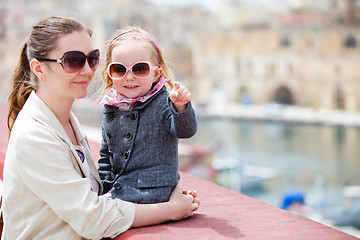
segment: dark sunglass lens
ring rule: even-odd
[[[84,53],[76,51],[72,51],[64,54],[63,61],[63,66],[65,71],[72,73],[79,71],[80,69],[84,67],[86,61],[86,57],[84,54]]]
[[[138,77],[145,77],[149,76],[150,68],[149,64],[145,63],[138,63],[134,65],[132,69],[134,75]]]
[[[90,52],[88,56],[88,61],[90,68],[94,71],[96,70],[99,64],[100,53],[99,50],[95,50],[91,52]]]
[[[122,78],[126,73],[126,68],[125,66],[121,64],[115,63],[110,66],[109,73],[110,77],[117,78]]]

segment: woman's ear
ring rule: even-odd
[[[41,64],[40,63],[37,59],[32,59],[30,62],[30,67],[34,74],[41,80],[45,79],[44,73],[43,73]]]
[[[152,82],[157,82],[159,79],[163,71],[162,68],[158,67],[160,68],[157,68],[154,72],[154,81]]]

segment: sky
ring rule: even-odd
[[[187,5],[199,5],[203,7],[208,10],[215,10],[221,2],[225,0],[175,0],[170,1],[166,0],[147,0],[153,3],[164,5],[186,6]],[[226,0],[227,1],[237,2],[242,4],[245,7],[251,9],[262,7],[268,7],[269,5],[282,6],[287,6],[290,4],[296,5],[300,0]]]
[[[166,0],[151,0],[152,4],[153,3],[164,5],[173,5],[178,6],[195,5],[199,5],[204,7],[205,9],[212,10],[216,7],[217,0],[174,0],[170,1]]]

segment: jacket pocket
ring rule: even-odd
[[[177,172],[175,171],[163,170],[157,170],[153,171],[139,172],[138,177],[137,184],[139,188],[152,188],[170,186],[172,187],[176,185],[177,181]]]

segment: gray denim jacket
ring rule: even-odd
[[[102,128],[102,142],[100,152],[100,158],[98,162],[99,168],[99,173],[104,189],[104,193],[111,191],[113,198],[119,198],[123,200],[139,203],[152,203],[168,201],[170,195],[177,182],[180,177],[178,171],[178,138],[188,138],[194,135],[197,129],[197,124],[194,109],[189,101],[186,110],[180,113],[176,111],[171,102],[164,86],[160,91],[145,102],[136,106],[130,111],[125,111],[113,106],[104,105]]]

